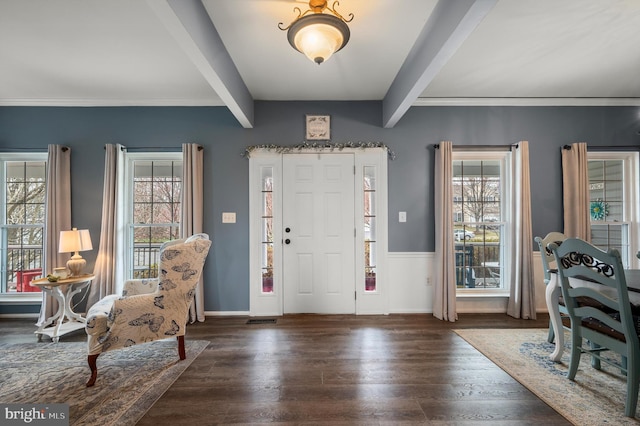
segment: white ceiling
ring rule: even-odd
[[[335,7],[344,16],[353,13],[350,42],[320,67],[291,48],[277,23],[289,24],[295,17],[294,6],[307,10],[307,0],[0,0],[0,105],[112,106],[131,105],[226,105],[245,128],[253,125],[253,100],[383,100],[383,125],[391,128],[411,105],[640,105],[640,0],[341,0]]]

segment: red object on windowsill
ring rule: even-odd
[[[42,268],[36,268],[32,269],[20,271],[16,271],[17,281],[17,292],[40,292],[41,289],[37,287],[30,284],[33,279],[42,275]]]
[[[365,291],[375,291],[376,289],[376,279],[375,275],[373,276],[365,277]]]
[[[267,277],[263,276],[262,279],[262,292],[265,293],[272,293],[273,291],[273,277]]]

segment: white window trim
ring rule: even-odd
[[[2,200],[6,200],[5,173],[5,163],[11,161],[42,161],[46,162],[48,159],[48,153],[44,152],[17,152],[13,153],[0,153],[0,179],[4,180],[0,186],[0,196]],[[37,292],[31,293],[0,293],[0,303],[5,304],[28,305],[41,304],[42,300],[42,293]],[[6,212],[4,208],[0,210],[0,223],[5,224],[7,220],[5,216]]]
[[[134,199],[133,189],[134,163],[137,161],[182,161],[183,157],[182,152],[135,152],[134,153],[124,152],[124,159],[125,165],[123,178],[124,196],[118,200],[118,205],[119,215],[122,219],[122,226],[119,227],[119,239],[124,250],[118,250],[122,257],[115,262],[122,265],[117,274],[121,278],[116,280],[116,294],[120,294],[125,280],[130,279],[127,272],[133,269],[131,263],[132,259],[131,252],[133,249],[132,245],[131,224],[133,224],[133,211],[131,207]]]
[[[492,160],[499,160],[502,173],[501,186],[501,201],[503,217],[501,223],[504,223],[501,248],[500,253],[500,264],[503,268],[504,278],[501,277],[501,283],[505,287],[498,289],[470,289],[466,288],[456,289],[456,298],[463,298],[510,297],[510,284],[512,281],[512,260],[510,255],[511,251],[504,249],[513,245],[513,204],[514,200],[513,193],[513,167],[512,154],[510,150],[498,151],[492,151],[454,150],[452,154],[452,161],[481,160],[481,161]]]
[[[388,193],[387,176],[388,155],[386,150],[381,148],[363,149],[344,148],[341,152],[355,154],[355,215],[356,241],[361,243],[356,243],[356,271],[362,271],[356,278],[356,315],[389,314],[389,300],[392,289],[387,276],[388,266]],[[282,269],[281,261],[282,254],[282,154],[266,149],[258,149],[251,152],[249,159],[250,265],[249,275],[250,281],[250,316],[283,316]],[[377,175],[376,202],[377,235],[376,292],[365,292],[364,261],[364,227],[363,166],[375,166]],[[262,280],[261,247],[257,242],[261,240],[262,197],[261,188],[261,170],[264,166],[272,168],[273,175],[274,237],[274,254],[273,293],[265,293],[261,291]],[[299,151],[303,153],[307,152],[318,153],[315,149]]]
[[[624,223],[629,223],[629,268],[640,268],[640,260],[635,255],[640,249],[640,186],[638,182],[640,179],[640,153],[628,151],[593,151],[587,153],[587,161],[610,160],[623,160],[624,188],[623,194],[624,198]]]

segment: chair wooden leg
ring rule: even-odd
[[[636,358],[635,360],[633,356],[627,359],[629,367],[627,375],[627,391],[625,407],[625,416],[630,417],[634,417],[636,410],[638,398],[640,374],[637,370]]]
[[[86,387],[90,387],[94,385],[97,377],[97,359],[99,355],[100,354],[96,354],[92,355],[88,355],[88,362],[91,372],[91,376],[89,380],[86,384]]]
[[[571,340],[572,338],[571,354],[567,376],[567,379],[574,380],[577,372],[582,352],[581,353],[582,341],[582,337],[579,329],[576,330],[572,320],[571,329]]]
[[[591,360],[591,364],[593,368],[597,370],[601,370],[601,363],[600,359],[592,355]],[[600,349],[600,345],[590,342],[589,341],[589,345],[590,349],[596,353],[598,352],[598,349]]]
[[[178,348],[180,360],[182,360],[186,359],[186,355],[184,339],[184,335],[180,336],[177,336],[178,342]]]

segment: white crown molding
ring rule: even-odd
[[[227,106],[219,99],[176,99],[172,98],[166,99],[81,99],[67,98],[63,99],[59,98],[33,99],[12,99],[0,99],[0,106],[39,106],[62,107],[110,107],[133,106]]]
[[[418,98],[412,106],[640,106],[640,98]],[[227,106],[219,99],[206,99],[202,100],[186,99],[78,99],[71,98],[63,99],[54,99],[50,98],[42,99],[9,99],[0,99],[0,106],[39,106],[62,107],[108,107],[131,106]]]
[[[640,98],[418,98],[413,104],[413,106],[640,106]]]

